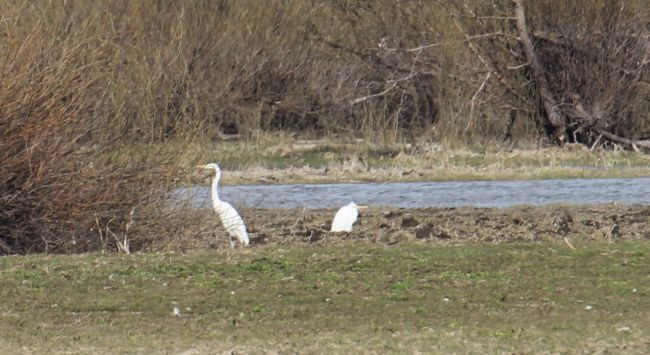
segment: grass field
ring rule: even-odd
[[[611,243],[578,241],[575,252],[560,243],[471,244],[448,246],[408,243],[393,247],[349,242],[336,246],[259,246],[244,250],[183,255],[173,254],[35,256],[0,257],[0,347],[11,353],[200,353],[324,352],[343,353],[376,352],[491,352],[609,352],[645,353],[650,347],[650,243],[642,240]],[[178,307],[180,315],[173,315],[173,307]]]

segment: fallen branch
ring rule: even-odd
[[[650,149],[650,140],[634,140],[619,136],[603,129],[598,127],[598,122],[602,120],[607,113],[594,115],[585,108],[580,96],[574,93],[571,97],[573,104],[573,108],[569,114],[583,124],[577,129],[585,128],[599,136],[590,148],[593,149],[599,141],[603,138],[615,143],[623,144],[629,146],[633,149],[638,152],[640,148]]]
[[[595,127],[591,127],[590,130],[613,142],[627,145],[631,147],[637,151],[639,147],[647,149],[650,149],[650,140],[633,140],[619,136],[604,130],[600,128]]]

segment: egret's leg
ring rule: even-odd
[[[231,248],[232,249],[236,248],[235,247],[235,243],[232,236],[229,236],[229,240]]]

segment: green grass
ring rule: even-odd
[[[391,247],[351,244],[338,247],[263,247],[240,252],[187,255],[170,254],[45,256],[9,257],[0,258],[0,347],[11,352],[176,352],[192,349],[204,352],[237,348],[245,352],[264,350],[348,353],[366,350],[383,352],[452,351],[555,351],[575,349],[644,349],[650,345],[647,329],[650,324],[650,242],[623,242],[614,244],[592,243],[580,244],[575,252],[560,244],[525,244],[438,246],[414,244]],[[183,311],[181,316],[171,315],[175,305]]]

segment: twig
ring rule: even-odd
[[[508,16],[476,16],[475,18],[480,20],[482,19],[486,19],[503,20],[516,20],[516,17]]]
[[[493,33],[489,33],[471,36],[466,36],[466,38],[461,40],[457,40],[441,42],[433,43],[412,48],[403,49],[395,48],[383,48],[380,50],[395,52],[415,52],[434,47],[436,47],[464,43],[477,39],[492,37],[497,36],[511,36],[501,32],[497,32]]]
[[[466,40],[462,42],[467,42],[470,48],[475,53],[478,58],[484,65],[488,70],[491,70],[491,67],[487,62],[480,54],[480,53],[476,47],[472,44],[470,40],[471,36],[470,36],[466,33],[465,32],[459,22],[455,19],[454,18],[454,23],[461,33],[465,36]]]
[[[128,239],[128,233],[130,228],[133,223],[133,216],[135,211],[135,207],[131,209],[129,220],[125,225],[124,240],[122,244],[122,248],[123,250],[126,254],[130,254],[130,251]]]
[[[481,91],[483,90],[491,76],[492,72],[488,70],[488,73],[479,88],[473,96],[470,102],[470,110],[468,122],[465,128],[466,132],[469,128],[473,117],[475,105],[475,101]]]
[[[128,232],[130,228],[133,223],[133,216],[136,208],[133,208],[130,213],[129,221],[125,225],[125,229],[122,241],[109,227],[110,221],[106,224],[106,235],[111,235],[115,240],[118,250],[123,252],[126,254],[130,254],[130,244],[128,238]],[[101,237],[101,228],[100,231],[100,237],[103,241],[103,237]],[[99,223],[97,222],[97,223],[99,227]]]
[[[524,68],[530,65],[528,64],[530,63],[526,63],[516,66],[510,66],[506,67],[507,69],[512,70],[516,70]]]
[[[398,83],[403,81],[407,81],[411,79],[416,76],[413,72],[407,76],[403,78],[386,81],[386,83],[393,83],[390,87],[383,91],[379,93],[373,94],[355,99],[350,102],[350,105],[354,105],[368,100],[372,98],[381,96],[385,95],[390,91],[396,87]]]
[[[519,103],[523,103],[527,102],[527,99],[523,97],[514,90],[505,78],[495,66],[489,63],[484,59],[479,50],[471,41],[467,41],[469,47],[476,56],[486,68],[486,69],[494,74],[498,82],[504,87],[506,92],[511,95],[519,101]],[[453,20],[455,25],[461,34],[462,33],[467,39],[471,37],[465,32],[463,28],[457,20]]]
[[[414,72],[414,64],[411,69],[411,73],[407,76],[399,79],[389,80],[385,82],[388,83],[398,83],[403,81],[407,81],[411,79],[417,75]],[[417,59],[417,56],[416,57]]]
[[[564,237],[563,239],[564,241],[570,249],[575,250],[577,250],[569,241],[567,238],[568,237]]]
[[[350,102],[350,105],[354,105],[358,103],[363,102],[369,99],[376,97],[382,96],[386,94],[391,90],[397,85],[397,81],[395,83],[385,90],[379,93],[374,94],[362,97],[355,99]]]
[[[590,148],[590,150],[592,150],[597,146],[600,141],[602,137],[602,134],[600,134],[594,142]]]
[[[491,76],[492,72],[490,71],[489,71],[486,77],[477,91],[474,95],[471,100],[472,110],[473,110],[475,100],[479,94],[483,89],[486,85]]]
[[[106,247],[105,241],[104,240],[102,231],[101,226],[97,217],[95,217],[95,219],[100,240],[102,247],[102,251],[104,251]]]

